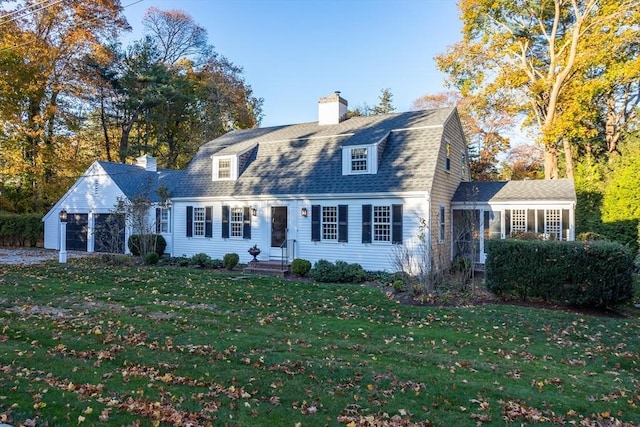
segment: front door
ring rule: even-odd
[[[271,209],[271,248],[280,248],[287,238],[287,206],[272,206]]]

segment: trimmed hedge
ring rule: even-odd
[[[497,296],[513,295],[523,299],[538,298],[563,304],[598,307],[608,307],[618,305],[633,298],[633,259],[629,248],[616,242],[600,241],[569,242],[500,240],[491,240],[487,242],[487,258],[485,266],[486,287]]]
[[[310,270],[309,275],[311,278],[320,282],[331,283],[361,283],[365,281],[368,276],[360,264],[354,263],[350,264],[343,261],[336,261],[335,264],[325,259],[321,259],[315,263],[313,268]]]
[[[44,225],[42,221],[42,216],[38,214],[15,214],[0,212],[0,246],[13,246],[24,247],[28,246],[35,247],[38,243],[43,241],[44,231]]]
[[[134,234],[129,237],[127,244],[130,251],[132,255],[137,256],[141,255],[141,251],[140,251],[142,247],[140,239],[144,238],[149,239],[155,239],[155,248],[154,252],[158,254],[158,256],[162,256],[165,250],[167,245],[166,241],[162,235],[158,234],[145,234],[141,235],[137,234]],[[151,247],[150,243],[147,247]]]

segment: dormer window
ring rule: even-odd
[[[368,168],[368,148],[351,148],[351,172],[355,173],[362,172],[367,172]]]
[[[378,148],[377,144],[366,144],[368,145],[350,146],[346,146],[342,147],[342,175],[357,175],[376,174],[378,166]]]
[[[221,157],[214,156],[212,163],[212,177],[214,181],[218,181],[233,180],[237,179],[237,165],[238,161],[236,156],[227,156]]]
[[[231,176],[231,163],[230,159],[218,159],[218,179],[229,179]]]

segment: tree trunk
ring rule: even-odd
[[[544,157],[544,167],[545,179],[558,179],[559,175],[558,168],[558,158],[557,147],[553,146],[545,146]]]
[[[574,175],[574,168],[572,154],[571,147],[570,143],[567,138],[563,138],[563,146],[565,157],[566,170],[565,177],[573,179]]]

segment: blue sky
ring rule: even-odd
[[[145,0],[137,2],[122,0],[126,16],[133,30],[127,39],[138,39],[142,34],[142,17],[148,8],[154,6],[162,10],[181,9],[207,30],[209,41],[220,55],[224,55],[236,65],[243,67],[245,80],[253,88],[255,96],[264,98],[262,127],[316,121],[318,99],[339,90],[352,108],[366,104],[370,106],[377,104],[381,89],[387,88],[391,90],[396,111],[408,111],[414,100],[426,94],[433,94],[445,90],[444,75],[437,70],[434,57],[460,39],[461,25],[454,0]]]

